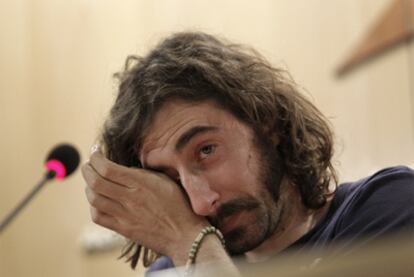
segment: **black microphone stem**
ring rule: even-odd
[[[48,171],[44,176],[42,180],[38,183],[14,209],[1,221],[0,226],[0,233],[6,228],[17,215],[30,201],[36,194],[46,183],[48,181],[54,178],[54,177],[56,173],[53,171]]]

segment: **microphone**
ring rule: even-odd
[[[60,180],[68,176],[74,172],[79,164],[80,160],[80,156],[78,152],[75,147],[69,144],[60,144],[51,150],[46,159],[45,163],[45,167],[47,170],[46,176],[52,175],[49,177],[50,179],[55,178]]]
[[[17,215],[30,201],[43,186],[49,181],[53,179],[61,180],[65,178],[74,172],[78,166],[80,161],[80,157],[79,153],[75,147],[69,144],[59,144],[52,149],[47,156],[44,165],[46,172],[41,180],[37,184],[16,207],[1,221],[0,226],[0,233],[6,228]]]

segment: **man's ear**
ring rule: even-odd
[[[264,124],[262,127],[262,131],[264,136],[269,138],[270,142],[274,145],[272,146],[278,146],[280,143],[280,138],[276,131],[274,127],[272,128],[269,126],[274,126],[274,124]]]
[[[278,146],[280,143],[280,139],[279,135],[275,132],[272,132],[270,135],[270,140],[273,144],[274,146]]]
[[[280,143],[281,140],[279,135],[278,135],[276,130],[274,128],[272,129],[267,125],[263,127],[262,128],[262,134],[266,137],[268,137],[270,141],[273,145],[277,147]]]

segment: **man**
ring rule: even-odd
[[[337,186],[336,174],[331,161],[333,153],[333,137],[329,126],[322,114],[302,95],[284,71],[274,68],[253,50],[237,45],[226,43],[210,35],[202,33],[178,33],[164,40],[144,58],[128,58],[125,71],[118,75],[120,81],[119,94],[103,129],[101,139],[102,151],[95,151],[82,171],[87,184],[86,193],[90,205],[93,221],[130,239],[131,243],[125,253],[134,269],[141,255],[146,266],[152,264],[151,270],[172,266],[213,261],[221,261],[228,274],[237,272],[231,261],[232,256],[244,256],[248,262],[261,261],[288,249],[324,246],[337,241],[363,239],[367,241],[380,235],[411,228],[414,224],[414,209],[412,203],[414,198],[413,171],[404,167],[386,169],[371,177],[352,184]],[[224,234],[225,248],[220,237]],[[211,224],[218,229],[208,229]]]

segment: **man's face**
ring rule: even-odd
[[[160,171],[164,173],[181,184],[188,196],[194,213],[206,217],[214,225],[222,231],[226,240],[227,250],[232,254],[241,254],[258,246],[274,232],[280,221],[282,205],[277,199],[280,180],[280,172],[278,165],[270,161],[265,149],[257,147],[252,130],[228,112],[216,106],[213,102],[191,103],[183,101],[175,100],[166,103],[156,115],[148,131],[140,153],[140,160],[145,168]]]

